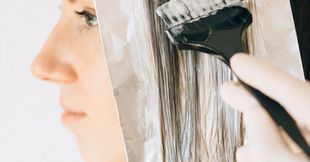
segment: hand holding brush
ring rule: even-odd
[[[236,53],[245,52],[244,44],[243,41],[245,32],[252,22],[252,15],[247,9],[243,7],[242,0],[171,0],[158,8],[157,11],[158,15],[164,20],[168,27],[166,32],[172,43],[176,45],[181,50],[192,50],[211,55],[221,60],[231,68],[231,60]],[[276,124],[286,132],[289,136],[304,152],[310,160],[310,148],[298,127],[296,122],[289,112],[285,109],[283,105],[269,96],[254,87],[250,85],[239,77],[239,82],[258,102],[261,107],[266,111]],[[251,72],[251,68],[245,69]],[[265,86],[269,86],[267,81]],[[244,102],[247,102],[245,97]]]
[[[246,127],[247,137],[246,141],[243,147],[239,148],[237,152],[237,162],[304,162],[308,161],[306,155],[294,143],[293,144],[277,126],[255,98],[245,89],[238,83],[233,81],[229,83],[224,84],[221,89],[221,93],[222,97],[230,106],[243,113]],[[310,117],[309,119],[310,111],[310,83],[299,80],[293,77],[279,69],[256,58],[243,54],[236,54],[231,60],[231,66],[235,73],[246,83],[261,91],[283,105],[296,121],[303,132],[304,136],[310,138]]]

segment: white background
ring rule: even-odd
[[[61,109],[58,102],[58,87],[50,83],[40,81],[32,77],[30,67],[32,61],[40,49],[57,20],[60,14],[60,0],[1,0],[0,19],[0,162],[80,162],[82,161],[73,135],[60,125],[60,119]]]

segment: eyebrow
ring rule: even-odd
[[[78,0],[67,0],[71,3],[74,3]]]

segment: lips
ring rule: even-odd
[[[66,111],[62,114],[61,119],[61,121],[64,123],[77,121],[82,119],[86,117],[86,113],[82,113],[70,112]]]
[[[63,115],[62,113],[61,119],[62,123],[66,123],[71,122],[78,121],[86,117],[88,115],[85,112],[81,111],[81,110],[66,106],[63,102],[60,102],[62,107],[64,110]]]

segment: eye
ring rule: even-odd
[[[85,10],[81,12],[75,11],[76,15],[77,14],[84,17],[88,26],[93,27],[91,26],[96,26],[98,24],[97,17],[97,16],[92,14],[87,11],[86,12]]]

